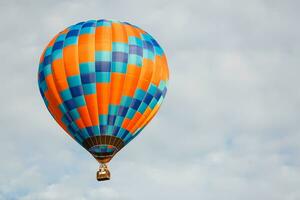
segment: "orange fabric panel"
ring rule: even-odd
[[[141,125],[146,119],[147,118],[143,115],[142,114],[139,118],[139,119],[134,125],[133,123],[133,128],[132,126],[131,130],[133,134],[137,129],[141,127]]]
[[[143,114],[145,116],[149,115],[152,111],[153,110],[149,107],[148,106]]]
[[[55,97],[51,92],[50,90],[47,90],[44,94],[46,98],[48,101],[49,105],[51,105],[55,107],[57,107],[59,104]]]
[[[125,79],[125,75],[121,73],[111,73],[111,91],[110,100],[110,104],[114,104],[116,105],[120,104],[121,97],[123,86],[124,81]]]
[[[154,73],[152,79],[152,81],[151,81],[154,85],[159,86],[159,85],[161,78],[161,77],[163,66],[161,66],[161,63],[160,56],[156,56],[155,60]]]
[[[81,118],[77,118],[79,119],[75,120],[75,122],[77,125],[79,129],[81,129],[85,128],[85,126]]]
[[[130,96],[130,97],[134,96],[134,95],[138,81],[139,80],[138,77],[130,75],[126,75],[125,82],[124,81],[123,95],[126,96]]]
[[[71,46],[64,47],[63,50],[63,56],[65,67],[65,69],[67,77],[77,75],[81,74],[80,73],[78,62],[78,52],[77,45],[69,45]]]
[[[58,103],[55,105],[58,105],[62,103],[62,101],[60,97],[56,88],[56,86],[53,79],[53,75],[49,74],[51,75],[48,75],[45,79],[47,84],[49,95],[47,98],[49,101],[54,101],[51,103]]]
[[[147,91],[149,85],[152,78],[153,71],[154,65],[153,61],[148,59],[143,59],[143,65],[140,76],[139,82],[137,87],[143,89],[145,91]]]
[[[123,95],[128,96],[133,96],[137,86],[137,82],[138,83],[141,70],[141,68],[131,64],[127,66],[127,71],[125,80],[123,90]]]
[[[85,95],[85,98],[89,114],[90,114],[91,121],[93,126],[95,126],[99,125],[98,115],[97,96],[96,94],[88,94],[90,95]]]
[[[127,66],[127,70],[126,74],[130,74],[133,75],[137,77],[139,77],[141,71],[141,67],[135,66],[137,65],[129,64]]]
[[[129,124],[131,120],[127,118],[125,118],[122,125],[122,128],[127,129],[127,127]]]
[[[55,81],[55,83],[59,92],[64,90],[68,88],[68,83],[66,79],[66,75],[65,72],[63,59],[57,59],[52,62],[52,68],[53,74]]]
[[[125,24],[124,27],[126,31],[128,38],[129,36],[136,37],[140,38],[141,36],[140,31],[136,28],[132,26]]]
[[[94,45],[95,47],[95,35],[93,34],[81,34],[83,35],[79,35],[78,43],[78,47],[79,63],[90,62],[94,62],[95,58],[95,50]]]
[[[142,79],[141,79],[138,84],[138,88],[140,88],[145,91],[147,91],[148,87],[150,83],[150,81]]]
[[[139,121],[142,115],[141,113],[137,112],[136,112],[130,123],[127,128],[128,131],[133,132],[132,129],[133,131],[132,127],[133,128],[135,124]]]
[[[169,72],[167,60],[165,55],[163,55],[162,60],[163,74],[163,80],[168,80],[169,78]]]
[[[74,121],[74,122],[77,126],[80,130],[81,129],[85,128],[84,122],[83,122],[82,118],[79,118]]]
[[[57,119],[61,120],[61,119],[63,115],[61,111],[60,110],[57,105],[49,103],[49,106],[48,107],[51,112]]]
[[[120,24],[122,23],[117,23],[113,22],[112,25],[112,42],[115,42],[128,43],[128,39],[127,35],[125,31],[124,25]]]
[[[89,113],[87,107],[88,106],[82,106],[78,108],[77,107],[78,113],[79,111],[80,116],[82,119],[84,123],[85,127],[92,126],[92,125],[91,121],[89,117]]]
[[[98,51],[111,51],[112,49],[111,40],[111,36],[112,30],[110,26],[100,26],[96,28],[96,30],[95,35],[96,33],[95,42],[95,50]]]
[[[110,83],[97,83],[96,86],[98,102],[98,110],[99,114],[108,114],[109,95],[110,91]]]
[[[143,59],[143,64],[141,76],[143,79],[148,80],[150,81],[151,79],[154,67],[154,62],[152,60],[148,59]]]
[[[110,26],[100,26],[96,28],[95,35],[96,33],[95,40],[95,51],[111,51],[112,49],[112,27]],[[107,115],[108,113],[109,102],[110,94],[110,86],[111,82],[107,82],[109,83],[96,83],[97,98],[98,106],[98,115]]]
[[[80,34],[78,40],[78,54],[79,66],[80,64],[81,63],[90,62],[94,62],[95,60],[95,34]],[[97,104],[97,99],[95,95],[87,96],[85,94],[84,98],[86,103],[86,106],[81,106],[83,107],[78,108],[78,110],[83,121],[86,127],[91,126],[98,123],[98,117],[97,115],[98,111],[91,109],[92,105],[93,105]],[[97,119],[97,121],[96,122],[95,115]],[[97,109],[97,105],[96,106],[95,108]],[[91,103],[91,105],[88,104]]]
[[[131,122],[129,126],[133,127],[131,128],[132,134],[137,128],[142,127],[143,122],[147,119],[148,116],[152,111],[148,106],[143,114],[142,114],[138,112],[136,114],[138,113],[139,116],[141,116],[139,121],[134,123]]]

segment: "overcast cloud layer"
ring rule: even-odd
[[[183,1],[154,0],[150,1],[53,1],[2,1],[0,5],[1,26],[0,31],[1,84],[0,103],[0,199],[42,200],[65,199],[81,200],[116,199],[129,200],[178,199],[229,200],[300,200],[300,129],[299,125],[300,113],[300,80],[299,1],[260,0],[244,1],[237,0]],[[127,21],[143,28],[157,39],[167,54],[170,70],[170,80],[169,89],[164,103],[158,115],[140,135],[113,159],[111,163],[112,181],[99,183],[95,179],[95,173],[98,167],[96,161],[75,142],[70,139],[54,121],[46,109],[39,94],[37,84],[37,72],[39,57],[46,44],[55,34],[71,24],[85,20],[102,18]],[[163,147],[164,151],[159,151]]]

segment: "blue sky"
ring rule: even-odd
[[[299,74],[300,54],[299,2],[295,1],[264,0],[242,1],[235,0],[189,1],[169,1],[163,0],[143,1],[82,1],[0,1],[0,16],[2,20],[0,32],[1,81],[0,128],[0,199],[43,200],[65,199],[82,200],[104,199],[109,200],[163,199],[248,200],[300,200],[300,182],[300,132],[299,121],[300,105]],[[169,89],[164,103],[157,116],[142,133],[115,157],[111,163],[112,181],[99,183],[95,179],[95,173],[98,167],[97,162],[82,148],[69,138],[54,121],[46,109],[38,92],[37,79],[37,71],[40,54],[47,43],[55,34],[70,25],[80,21],[103,18],[126,21],[137,25],[152,34],[159,42],[167,54],[170,71]]]

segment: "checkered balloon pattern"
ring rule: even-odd
[[[41,95],[50,113],[60,126],[74,139],[94,156],[101,163],[107,162],[121,149],[140,133],[157,112],[166,94],[169,74],[166,57],[162,49],[153,37],[141,29],[128,23],[108,20],[91,20],[73,25],[58,33],[49,43],[42,54],[39,65],[38,76],[38,82]]]

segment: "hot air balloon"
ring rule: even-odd
[[[152,36],[138,27],[125,22],[106,20],[91,20],[73,25],[60,32],[49,42],[41,56],[39,64],[38,77],[39,90],[47,108],[58,124],[76,141],[83,147],[99,162],[100,166],[96,176],[99,181],[111,179],[107,164],[114,156],[119,151],[138,135],[154,116],[157,112],[166,94],[169,73],[166,57],[161,47]]]

